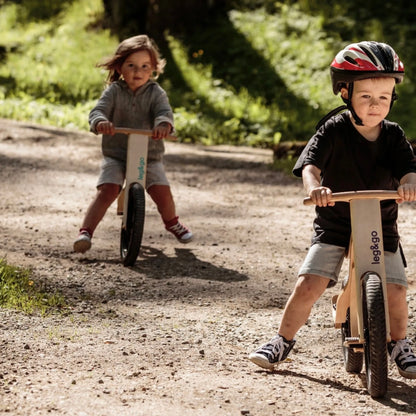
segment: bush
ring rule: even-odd
[[[250,145],[275,149],[283,141],[306,140],[313,134],[316,123],[325,114],[340,103],[340,99],[332,94],[329,73],[329,65],[334,55],[347,41],[342,38],[349,29],[359,32],[354,26],[354,7],[348,7],[350,16],[335,15],[337,7],[326,7],[321,10],[316,1],[309,2],[245,0],[239,8],[217,17],[206,26],[189,33],[175,34],[165,33],[168,62],[167,71],[159,81],[167,91],[175,113],[177,133],[181,140],[193,143]],[[65,127],[88,129],[87,120],[88,113],[102,92],[106,73],[95,65],[113,52],[119,40],[103,27],[104,13],[102,0],[70,0],[59,2],[47,0],[23,0],[19,2],[4,2],[0,16],[0,25],[3,29],[0,50],[0,117],[4,117]],[[393,108],[391,118],[399,121],[411,136],[416,136],[416,125],[409,112],[403,112],[403,108],[411,108],[415,99],[412,80],[407,75],[404,84],[397,87],[401,99]],[[383,37],[383,26],[376,18],[359,33]],[[402,25],[397,32],[401,44],[411,30],[410,26]],[[413,54],[411,46],[406,46],[407,55]],[[335,26],[341,28],[341,35],[335,31]]]

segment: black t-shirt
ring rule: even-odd
[[[416,172],[416,161],[411,145],[407,140],[402,129],[395,123],[383,120],[381,133],[377,140],[372,142],[364,138],[354,127],[349,117],[349,113],[345,112],[329,119],[316,133],[309,141],[299,158],[293,170],[294,175],[301,177],[303,167],[310,164],[315,166],[321,170],[321,184],[335,192],[366,190],[396,190],[402,177],[409,172]],[[316,207],[316,217],[314,221],[314,234],[312,238],[312,243],[319,242],[348,247],[351,230],[349,204],[340,202],[333,207]],[[384,242],[385,250],[395,252],[398,246],[399,238],[397,227],[398,206],[393,200],[381,201]]]

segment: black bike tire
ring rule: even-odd
[[[344,361],[345,370],[350,373],[360,373],[362,369],[363,365],[363,352],[356,352],[350,347],[344,345],[345,339],[351,337],[350,322],[350,309],[348,309],[346,317],[346,321],[342,325],[341,331],[342,341],[342,347],[343,351]]]
[[[120,247],[120,253],[124,266],[133,266],[135,263],[139,254],[142,240],[145,216],[145,192],[143,187],[138,183],[133,183],[129,189],[128,204],[128,209],[126,226],[121,228]]]
[[[363,290],[362,302],[363,306],[363,312],[364,334],[365,341],[364,352],[366,368],[367,389],[372,398],[377,398],[382,397],[387,393],[388,370],[386,332],[385,311],[382,284],[379,276],[374,273],[367,273],[364,277],[362,282]]]

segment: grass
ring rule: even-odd
[[[0,116],[20,120],[26,120],[38,123],[87,130],[88,126],[87,117],[90,110],[103,89],[105,73],[95,66],[102,58],[111,54],[118,42],[108,31],[94,29],[91,25],[101,18],[102,11],[101,1],[97,0],[90,1],[78,0],[65,6],[60,13],[45,20],[19,20],[21,7],[13,3],[3,6],[0,13],[0,26],[5,28],[2,42],[7,52],[7,59],[0,67]]]
[[[19,310],[29,314],[39,313],[42,315],[46,315],[51,312],[65,308],[66,304],[63,296],[57,293],[49,293],[46,289],[40,282],[36,282],[33,278],[30,270],[8,264],[5,259],[0,259],[0,307],[5,308],[9,308]]]
[[[158,80],[168,93],[175,115],[176,127],[180,140],[191,143],[247,145],[275,149],[281,141],[307,140],[313,133],[317,121],[330,110],[343,102],[332,94],[328,66],[338,50],[354,39],[348,41],[335,31],[328,32],[324,16],[318,13],[307,13],[295,2],[263,2],[270,5],[250,10],[236,9],[217,17],[206,26],[195,28],[188,33],[164,32],[163,55],[168,58],[166,73]],[[0,45],[0,117],[84,130],[88,130],[88,114],[103,90],[106,73],[95,65],[114,52],[119,40],[103,27],[104,12],[101,0],[69,0],[58,2],[47,0],[26,0],[22,2],[4,2],[0,2],[0,26],[3,30]],[[393,107],[391,119],[399,122],[411,138],[416,135],[416,125],[411,112],[404,109],[413,107],[414,89],[411,79],[407,77],[404,84],[397,87],[401,100]],[[369,37],[385,41],[382,26],[373,24],[367,28]],[[30,14],[22,5],[32,5]],[[348,26],[353,24],[352,19],[347,19]]]
[[[316,111],[326,103],[322,101],[320,84],[327,81],[326,67],[330,54],[321,52],[331,47],[324,39],[319,18],[302,15],[297,8],[282,7],[281,13],[268,14],[264,9],[249,12],[233,11],[219,18],[213,31],[208,28],[188,36],[165,34],[170,57],[166,74],[159,81],[167,91],[174,109],[178,135],[183,141],[210,144],[237,144],[273,148],[282,140],[304,139],[315,119]],[[76,0],[62,3],[55,14],[43,19],[33,19],[23,14],[22,4],[6,3],[0,10],[0,22],[4,35],[1,42],[6,51],[6,58],[0,64],[0,117],[88,130],[87,115],[104,88],[105,73],[95,65],[114,51],[119,39],[102,29],[103,11],[101,0]],[[312,68],[308,68],[308,53],[295,53],[311,44],[311,40],[317,43],[315,50],[321,51]],[[178,86],[168,69],[174,68],[184,84]],[[218,47],[220,43],[230,55],[226,65]],[[298,122],[300,111],[304,120]],[[254,62],[247,69],[247,62]]]

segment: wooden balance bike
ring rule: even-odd
[[[114,132],[128,134],[128,140],[126,170],[126,177],[124,187],[118,198],[117,213],[122,216],[122,221],[120,241],[120,253],[124,266],[133,266],[135,263],[139,254],[143,233],[145,217],[145,199],[146,179],[147,163],[148,141],[152,134],[152,130],[141,130],[118,127]],[[169,139],[176,140],[176,136],[168,136]]]
[[[397,191],[355,191],[334,193],[331,202],[346,202],[350,203],[351,227],[351,239],[348,253],[349,261],[349,273],[347,281],[343,283],[341,294],[333,296],[332,303],[335,328],[341,329],[343,351],[345,368],[347,372],[360,373],[365,358],[367,390],[374,399],[385,395],[387,390],[388,361],[387,354],[387,343],[391,341],[386,286],[386,281],[380,201],[390,199],[400,199]],[[304,200],[305,205],[313,205],[309,197]]]

